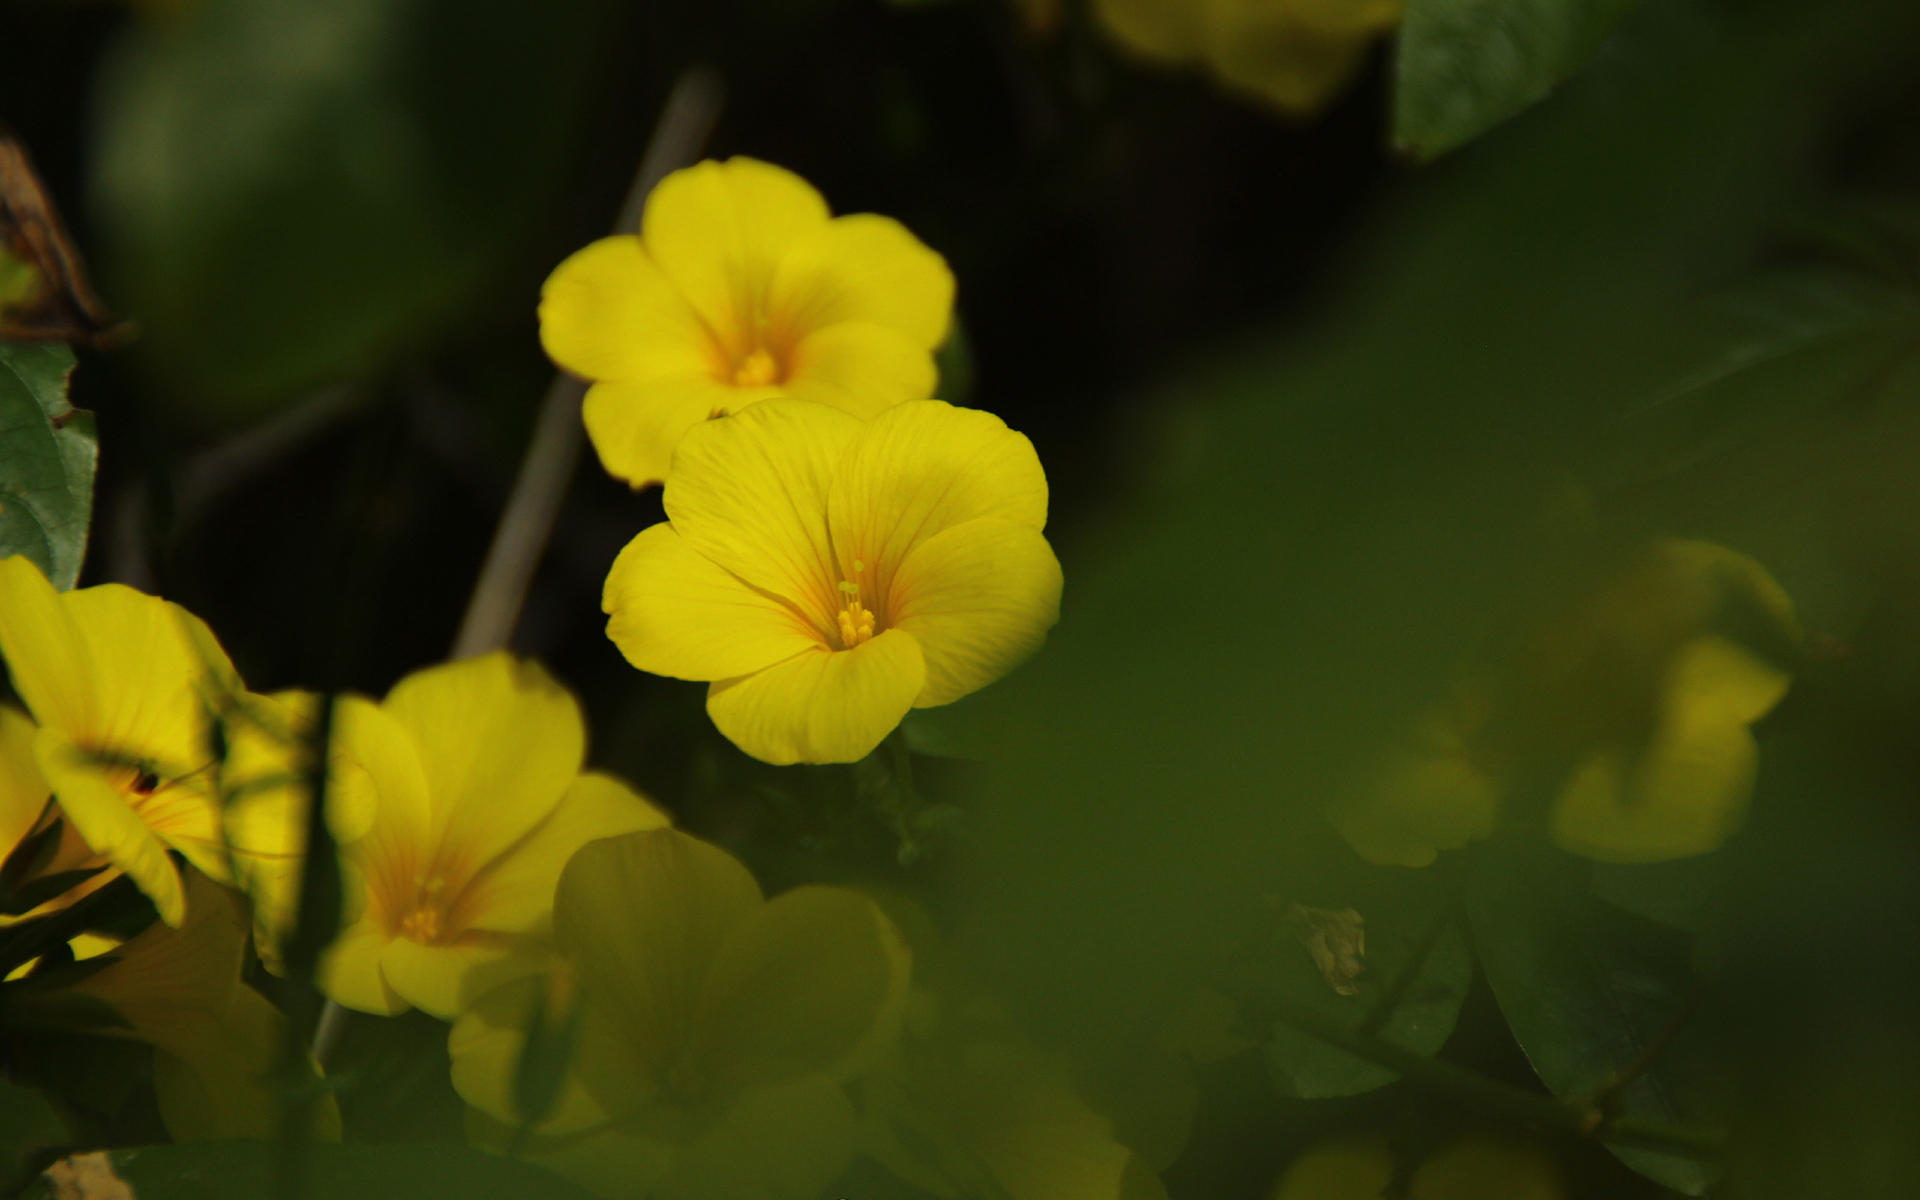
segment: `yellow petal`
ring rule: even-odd
[[[182,609],[115,583],[57,594],[32,562],[17,556],[0,563],[0,653],[6,657],[16,689],[41,725],[60,728],[70,740],[87,748],[150,760],[164,778],[203,766],[208,750],[204,709],[196,687],[205,669],[182,629]]]
[[[383,981],[400,999],[441,1020],[452,1020],[477,997],[500,986],[538,973],[545,965],[542,958],[493,941],[470,941],[447,945],[425,945],[400,936],[386,943],[378,961]]]
[[[910,959],[904,945],[874,903],[857,893],[838,887],[806,886],[783,893],[733,932],[706,977],[699,1006],[698,1046],[714,1077],[727,1087],[766,1086],[818,1072],[834,1072],[854,1056],[905,991]]]
[[[779,261],[772,284],[770,309],[790,322],[796,331],[813,332],[846,322],[864,322],[884,326],[899,334],[910,349],[927,352],[937,348],[947,335],[953,305],[954,279],[944,260],[895,220],[874,214],[854,214],[833,219],[792,245]]]
[[[1789,675],[1731,640],[1710,634],[1686,643],[1673,655],[1656,732],[1637,762],[1628,763],[1617,750],[1591,754],[1564,790],[1553,813],[1553,836],[1563,848],[1607,862],[1651,862],[1706,853],[1718,848],[1743,823],[1757,765],[1757,749],[1747,724],[1770,710],[1787,691]]]
[[[673,526],[663,522],[642,531],[620,553],[606,579],[602,608],[611,615],[606,632],[634,667],[659,675],[705,682],[747,674],[824,644],[826,635],[791,606],[754,588],[692,549]]]
[[[1363,64],[1374,37],[1393,24],[1322,25],[1309,22],[1291,9],[1277,10],[1233,0],[1203,0],[1206,15],[1205,58],[1222,81],[1259,97],[1288,114],[1310,114],[1324,107]]]
[[[448,1040],[453,1087],[467,1104],[512,1127],[520,1123],[513,1096],[514,1081],[530,1024],[547,981],[541,976],[526,976],[485,992],[464,1010],[454,1024]],[[603,1124],[608,1120],[608,1115],[579,1084],[577,1072],[570,1072],[552,1112],[539,1128],[542,1135],[569,1136]],[[605,1057],[611,1044],[605,1026],[586,1021],[580,1029],[574,1062],[590,1057]]]
[[[31,718],[13,705],[0,703],[0,859],[12,851],[34,828],[46,808],[51,789],[39,767],[34,748],[38,730]]]
[[[362,921],[344,929],[334,943],[323,953],[318,971],[318,987],[330,1000],[352,1010],[388,1016],[405,1012],[410,1006],[385,980],[380,963],[392,936],[370,922]]]
[[[1427,1159],[1413,1174],[1406,1192],[1408,1200],[1479,1200],[1494,1195],[1503,1200],[1561,1200],[1566,1195],[1563,1175],[1554,1155],[1543,1145],[1504,1138],[1470,1137]]]
[[[887,596],[896,569],[918,543],[961,523],[991,516],[1040,530],[1046,522],[1048,491],[1044,472],[1030,442],[991,414],[928,400],[902,403],[874,417],[850,442],[833,478],[829,507],[831,533],[843,578],[857,579],[867,596]]]
[[[749,676],[716,682],[709,689],[707,710],[719,730],[748,754],[772,764],[854,762],[871,752],[899,723],[926,685],[926,671],[920,647],[909,633],[889,630],[850,651],[811,650]]]
[[[893,628],[910,633],[921,646],[927,679],[915,703],[919,708],[949,703],[1002,677],[1037,650],[1058,618],[1062,579],[1060,567],[1045,537],[1035,528],[991,517],[955,525],[918,544],[894,573],[886,610]]]
[[[831,627],[841,606],[836,565],[828,529],[828,493],[843,452],[863,427],[858,420],[829,406],[794,400],[762,401],[725,419],[705,422],[689,431],[676,452],[672,477],[662,499],[670,522],[695,551],[745,581],[798,605],[821,628]]]
[[[412,735],[427,783],[432,812],[433,854],[427,870],[454,890],[548,814],[579,771],[584,753],[584,724],[576,700],[537,663],[519,661],[504,651],[417,671],[397,684],[382,703],[385,712]]]
[[[568,371],[591,380],[637,381],[678,374],[701,373],[710,376],[718,369],[716,350],[698,315],[648,254],[639,237],[629,235],[604,238],[573,254],[556,268],[543,287],[539,308],[540,338],[549,356]]]
[[[583,1082],[607,1110],[618,1113],[653,1095],[695,1025],[698,988],[726,936],[763,906],[758,886],[746,868],[720,848],[665,827],[589,843],[574,856],[563,873],[555,901],[554,926],[557,943],[579,971],[582,995],[621,1029],[628,1054],[578,1061]]]
[[[1361,856],[1374,864],[1422,867],[1435,861],[1440,850],[1457,849],[1492,833],[1499,807],[1499,786],[1475,765],[1469,752],[1468,727],[1478,722],[1473,710],[1457,704],[1439,707],[1422,718],[1407,744],[1391,751],[1351,789],[1326,806],[1326,815]]]
[[[471,927],[485,931],[517,932],[545,930],[549,925],[559,877],[574,853],[593,840],[670,826],[667,815],[624,781],[596,771],[579,775],[547,818],[473,884]]]
[[[776,387],[740,387],[720,382],[710,374],[683,373],[633,382],[602,382],[591,387],[584,401],[583,414],[585,426],[605,471],[637,489],[667,480],[675,450],[688,430],[714,416],[737,412],[762,399],[782,394]]]
[[[186,914],[186,899],[179,873],[167,852],[167,845],[130,804],[127,796],[108,773],[65,737],[59,728],[41,728],[35,743],[37,762],[59,799],[62,812],[91,849],[109,858],[153,901],[162,920],[169,926],[180,927]],[[208,804],[204,819],[210,832],[214,816]]]
[[[341,696],[335,715],[335,736],[343,752],[366,772],[376,796],[372,820],[365,834],[342,849],[347,912],[389,932],[404,918],[433,859],[433,805],[419,752],[410,732],[380,706],[360,697]],[[334,996],[339,1002],[368,1011],[382,1011],[382,991],[375,968],[370,979],[362,975],[354,988],[358,1003]]]
[[[733,1200],[740,1197],[815,1197],[852,1163],[859,1121],[844,1092],[830,1080],[815,1076],[777,1087],[754,1089],[741,1097],[720,1122],[680,1150],[669,1171],[651,1193],[660,1200]]]
[[[1095,0],[1094,11],[1100,22],[1123,47],[1149,60],[1170,63],[1190,61],[1200,56],[1204,35],[1201,6],[1192,0]]]
[[[750,158],[736,157],[723,162],[707,161],[669,175],[653,190],[643,215],[642,238],[653,259],[730,351],[739,348],[728,343],[757,308],[763,312],[778,261],[797,243],[823,226],[830,217],[825,202],[809,184],[789,171]]]
[[[1295,1159],[1275,1188],[1272,1200],[1383,1200],[1394,1175],[1394,1159],[1384,1139],[1355,1137],[1336,1140],[1311,1149]]]
[[[824,403],[866,420],[893,405],[930,396],[939,376],[931,353],[912,344],[897,330],[871,322],[847,322],[828,326],[804,337],[792,352],[786,394],[792,398]]]

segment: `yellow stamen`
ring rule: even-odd
[[[757,347],[735,366],[733,382],[738,387],[760,387],[769,386],[779,382],[780,368],[773,356],[765,348]]]
[[[437,909],[430,907],[422,907],[410,913],[403,919],[400,929],[401,935],[417,943],[424,944],[433,944],[441,935],[441,915]]]
[[[838,585],[846,600],[837,617],[843,648],[850,650],[872,639],[876,630],[876,615],[862,605],[860,583],[854,581],[843,581]],[[857,577],[864,569],[865,563],[857,559],[852,566]]]

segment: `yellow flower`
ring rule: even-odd
[[[595,383],[585,399],[584,423],[607,471],[637,487],[665,480],[676,443],[697,422],[779,395],[816,400],[865,419],[900,401],[929,397],[937,380],[932,354],[947,334],[955,285],[943,260],[890,218],[867,213],[832,218],[821,196],[797,175],[751,158],[705,162],[667,176],[648,199],[640,235],[608,237],[567,258],[546,282],[540,305],[541,336],[548,353],[560,366]]]
[[[538,665],[499,652],[419,671],[399,682],[382,703],[343,697],[335,722],[347,754],[370,774],[379,798],[368,832],[341,850],[349,891],[347,923],[321,965],[321,986],[328,996],[349,1009],[393,1015],[411,1006],[451,1019],[475,990],[539,968],[557,879],[572,853],[589,840],[665,825],[667,817],[632,789],[607,775],[581,772],[586,733],[577,702]]]
[[[1255,97],[1289,116],[1311,115],[1327,105],[1364,62],[1371,43],[1400,24],[1403,0],[1095,0],[1094,10],[1100,22],[1122,47],[1148,61],[1170,65],[1202,62],[1230,89]]]
[[[1565,1193],[1561,1172],[1552,1154],[1538,1143],[1505,1137],[1471,1136],[1452,1145],[1422,1162],[1407,1178],[1403,1191],[1392,1189],[1396,1163],[1384,1137],[1352,1137],[1336,1139],[1308,1150],[1294,1161],[1275,1188],[1272,1200],[1382,1200],[1403,1194],[1408,1200],[1481,1200],[1492,1196],[1504,1200],[1561,1200]]]
[[[663,501],[669,521],[641,532],[617,558],[604,588],[609,635],[636,668],[710,684],[707,709],[720,730],[748,753],[772,763],[854,761],[869,753],[911,708],[946,704],[994,681],[1035,650],[1057,618],[1061,571],[1042,533],[1047,505],[1046,479],[1029,441],[989,414],[925,400],[899,405],[865,424],[825,405],[783,400],[700,425],[682,443]]]
[[[113,951],[111,962],[63,990],[103,1002],[125,1019],[126,1027],[91,1027],[86,1032],[141,1041],[154,1046],[154,1084],[169,1133],[178,1141],[275,1136],[279,1112],[278,1091],[272,1076],[283,1048],[284,1018],[265,998],[241,981],[249,923],[244,905],[235,894],[195,872],[189,872],[185,923],[177,929],[157,923]],[[316,1114],[316,1133],[338,1138],[338,1111],[328,1096]],[[58,1011],[59,992],[42,999],[45,1011]]]
[[[577,853],[561,880],[554,918],[556,937],[582,996],[577,1045],[557,1108],[531,1139],[523,1154],[614,1200],[729,1200],[751,1196],[812,1196],[851,1163],[858,1119],[839,1078],[876,1054],[896,1025],[910,967],[909,953],[874,903],[847,889],[805,885],[766,902],[748,870],[722,850],[676,831],[664,829],[595,842]],[[481,1143],[499,1146],[517,1129],[513,1082],[539,980],[523,980],[492,992],[458,1021],[450,1040],[455,1088],[476,1111],[469,1129]]]
[[[181,924],[186,900],[178,871],[167,852],[174,849],[215,879],[227,874],[211,778],[209,722],[201,688],[209,669],[199,647],[218,645],[194,616],[169,603],[113,583],[59,594],[30,560],[16,556],[0,562],[0,643],[14,686],[40,726],[35,741],[36,759],[66,818],[85,843],[133,878],[169,925]],[[233,669],[222,659],[211,668],[229,676]]]
[[[58,839],[43,863],[16,882],[13,900],[26,890],[45,886],[44,881],[73,872],[97,870],[93,875],[14,916],[0,915],[0,927],[35,918],[70,904],[117,878],[106,860],[89,849],[52,805],[51,789],[39,767],[35,752],[38,730],[31,718],[11,704],[0,706],[0,859],[9,859],[15,853],[44,854],[36,838]],[[24,847],[29,839],[36,839],[36,846]]]
[[[1375,862],[1422,866],[1438,852],[1488,834],[1509,781],[1546,772],[1559,781],[1547,819],[1553,839],[1566,850],[1605,862],[1655,862],[1717,850],[1743,823],[1757,768],[1758,748],[1749,727],[1783,698],[1792,677],[1780,660],[1795,655],[1801,637],[1790,599],[1760,564],[1743,554],[1700,540],[1662,539],[1571,613],[1525,642],[1513,668],[1428,715],[1419,736],[1352,794],[1329,806],[1328,815],[1362,855]]]

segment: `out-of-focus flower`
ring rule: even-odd
[[[839,1080],[878,1053],[896,1027],[911,958],[889,922],[869,899],[847,889],[805,885],[767,902],[747,870],[723,850],[673,830],[660,829],[592,843],[578,852],[562,877],[554,916],[556,938],[582,998],[576,1051],[556,1110],[523,1142],[521,1153],[614,1200],[727,1200],[749,1196],[812,1196],[841,1172],[854,1155],[858,1118]],[[540,980],[522,980],[493,991],[459,1019],[450,1041],[455,1087],[476,1111],[470,1129],[481,1144],[505,1144],[518,1126],[513,1084]]]
[[[208,875],[226,878],[226,863],[212,781],[208,714],[201,687],[210,668],[199,648],[218,646],[196,617],[169,603],[113,583],[59,594],[30,560],[16,556],[0,562],[0,642],[15,688],[37,721],[36,760],[66,819],[86,844],[134,879],[169,925],[181,924],[186,893],[168,850],[177,850]],[[210,669],[232,675],[223,655]]]
[[[443,1019],[457,1015],[468,995],[540,966],[560,872],[577,848],[594,839],[663,826],[667,817],[630,787],[604,774],[581,772],[586,732],[576,700],[540,666],[498,652],[419,671],[401,681],[380,704],[348,697],[340,702],[335,727],[347,754],[370,774],[378,796],[371,826],[341,853],[349,896],[345,927],[321,963],[321,987],[333,1001],[361,1011],[393,1015],[414,1005]]]
[[[1231,90],[1256,98],[1288,116],[1309,116],[1324,108],[1360,68],[1372,43],[1398,25],[1403,15],[1403,0],[1094,0],[1094,11],[1102,25],[1123,48],[1148,61],[1168,65],[1203,64]]]
[[[176,1141],[273,1136],[280,1109],[272,1077],[283,1046],[284,1017],[241,979],[250,920],[238,895],[195,872],[187,873],[185,921],[178,929],[157,923],[121,946],[77,946],[76,952],[93,949],[97,970],[74,972],[81,977],[65,987],[35,995],[27,1013],[60,1014],[68,997],[85,997],[109,1007],[124,1025],[84,1024],[85,1033],[142,1041],[154,1047],[154,1082],[163,1119]],[[338,1138],[338,1112],[329,1096],[316,1111],[316,1133]],[[12,987],[30,987],[36,980],[31,976]]]
[[[1395,1160],[1384,1137],[1345,1137],[1315,1146],[1295,1160],[1276,1186],[1272,1200],[1386,1200],[1391,1195],[1403,1195],[1409,1200],[1561,1200],[1565,1193],[1561,1172],[1552,1154],[1542,1145],[1509,1137],[1475,1135],[1455,1143],[1417,1165],[1407,1178],[1404,1193],[1389,1190],[1395,1175]]]
[[[1570,614],[1523,643],[1516,665],[1427,716],[1421,735],[1371,779],[1329,807],[1329,816],[1363,855],[1376,862],[1419,865],[1490,830],[1510,779],[1548,774],[1560,780],[1547,820],[1554,840],[1569,851],[1608,862],[1652,862],[1711,852],[1741,827],[1751,795],[1759,755],[1750,727],[1785,695],[1801,636],[1791,600],[1759,563],[1725,547],[1699,541],[1664,538]]]
[[[792,400],[762,404],[689,432],[663,497],[669,521],[641,532],[617,558],[604,589],[609,635],[636,668],[709,684],[708,711],[721,731],[748,753],[771,763],[856,761],[874,749],[911,708],[947,704],[999,678],[1039,647],[1057,617],[1062,574],[1044,535],[1048,485],[1032,445],[992,415],[928,400],[900,404],[865,424],[825,405]]]
[[[1338,1139],[1313,1147],[1294,1160],[1278,1181],[1272,1194],[1272,1200],[1384,1200],[1395,1171],[1394,1160],[1384,1138],[1353,1137]]]
[[[670,175],[651,193],[639,235],[607,237],[574,254],[556,269],[543,290],[540,311],[542,343],[557,364],[595,383],[585,399],[584,421],[606,470],[636,487],[666,480],[675,447],[688,429],[712,416],[734,412],[768,397],[789,396],[818,401],[865,419],[894,404],[931,395],[938,377],[931,355],[948,333],[955,285],[945,262],[896,221],[869,213],[832,218],[822,197],[798,175],[751,158],[705,162]]]

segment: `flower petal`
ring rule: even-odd
[[[737,1197],[816,1197],[853,1162],[859,1120],[845,1093],[828,1078],[814,1077],[775,1087],[753,1089],[741,1096],[722,1120],[679,1150],[671,1169],[650,1194],[660,1200],[714,1200]]]
[[[664,522],[645,529],[620,553],[607,577],[602,606],[610,615],[607,633],[634,667],[656,674],[705,682],[747,674],[824,644],[825,635],[789,604],[757,590],[692,549],[673,526]]]
[[[694,1025],[699,984],[727,936],[763,906],[759,887],[745,867],[720,848],[667,827],[591,842],[574,855],[562,875],[555,901],[554,930],[557,943],[579,971],[581,989],[592,1011],[600,1011],[619,1029],[628,1054],[579,1060],[578,1068],[584,1084],[611,1113],[629,1109],[653,1095]]]
[[[0,859],[8,854],[32,831],[46,808],[51,789],[37,762],[34,749],[38,730],[31,718],[12,704],[0,704]]]
[[[94,851],[110,858],[154,903],[163,922],[179,928],[186,914],[186,899],[178,869],[168,855],[167,845],[131,805],[126,794],[87,754],[68,740],[60,729],[49,727],[40,729],[35,744],[37,763],[51,786],[68,821]],[[210,827],[214,818],[210,808],[206,815]]]
[[[898,725],[924,687],[926,672],[920,647],[909,633],[891,629],[850,651],[810,650],[752,675],[716,682],[709,689],[707,709],[717,728],[745,752],[772,764],[850,762],[865,757]]]
[[[635,382],[602,382],[588,390],[583,407],[584,424],[605,471],[637,488],[663,482],[669,475],[673,454],[689,429],[715,416],[737,412],[756,401],[782,394],[778,387],[747,388],[723,384],[710,375],[682,373]]]
[[[598,771],[578,775],[549,816],[522,841],[501,857],[472,886],[472,897],[462,902],[472,928],[509,933],[543,930],[549,926],[558,881],[569,859],[588,842],[633,832],[667,827],[671,822],[665,813],[624,781]]]
[[[450,1021],[481,995],[513,981],[540,973],[545,964],[542,958],[490,940],[442,945],[425,945],[400,936],[389,941],[379,955],[382,978],[395,995],[432,1016]]]
[[[785,1082],[813,1073],[835,1071],[852,1058],[887,1014],[896,1010],[907,983],[911,957],[895,931],[871,900],[843,887],[805,886],[783,893],[730,935],[706,978],[699,1007],[699,1045],[702,1058],[722,1086],[758,1087]]]
[[[691,306],[650,256],[639,237],[626,235],[601,239],[574,253],[558,266],[543,285],[539,308],[540,337],[548,354],[556,363],[576,375],[595,380],[639,381],[675,374],[703,373],[710,378],[719,365],[712,339]]]
[[[380,963],[391,937],[372,922],[363,921],[345,929],[322,955],[318,970],[318,987],[329,999],[349,1009],[386,1016],[396,1015],[407,1011],[410,1005],[387,984],[381,971]]]
[[[830,629],[841,606],[837,571],[828,530],[828,492],[842,454],[862,428],[859,420],[826,405],[794,400],[761,402],[729,417],[700,424],[688,432],[675,454],[673,476],[662,497],[669,520],[691,547],[722,568],[758,587],[799,605],[814,623]]]
[[[433,805],[427,780],[412,734],[382,707],[361,697],[342,696],[335,713],[335,738],[344,753],[367,772],[377,799],[367,833],[343,848],[343,861],[352,868],[345,873],[347,911],[383,929],[393,929],[405,915],[432,860]]]
[[[866,420],[894,405],[930,396],[939,377],[931,353],[912,344],[899,331],[872,322],[843,322],[813,332],[798,343],[792,355],[786,395],[827,404]]]
[[[668,175],[652,192],[643,215],[642,238],[648,252],[719,338],[729,354],[742,351],[746,322],[755,311],[763,311],[778,261],[795,245],[829,220],[827,204],[813,188],[794,173],[751,158],[737,157],[724,161],[706,161]]]
[[[546,979],[530,975],[484,993],[458,1017],[448,1038],[453,1087],[468,1104],[511,1127],[519,1124],[513,1097],[514,1081],[529,1026]],[[553,1111],[539,1128],[543,1136],[566,1136],[606,1123],[607,1114],[578,1083],[577,1073],[570,1072]],[[575,1057],[604,1051],[592,1028],[583,1025]]]
[[[932,351],[947,337],[955,291],[953,274],[942,257],[921,242],[897,220],[874,214],[853,214],[832,219],[797,242],[781,257],[773,278],[769,308],[801,336],[849,321],[878,324],[897,332],[912,350]]]
[[[670,1174],[682,1151],[672,1142],[627,1133],[617,1128],[607,1128],[549,1144],[541,1139],[526,1151],[525,1158],[579,1184],[583,1189],[611,1200],[651,1200],[659,1195],[660,1181]]]
[[[1201,55],[1204,38],[1203,10],[1200,4],[1165,0],[1094,0],[1094,10],[1102,25],[1125,48],[1147,59],[1169,63],[1192,61]]]
[[[1221,81],[1262,98],[1286,113],[1309,114],[1321,109],[1364,63],[1372,41],[1395,21],[1380,26],[1320,27],[1291,12],[1254,11],[1254,6],[1216,1],[1208,6],[1205,57]],[[1373,6],[1352,6],[1356,11]]]
[[[1030,442],[991,414],[924,399],[900,404],[874,417],[849,444],[834,476],[829,505],[829,523],[840,569],[851,579],[860,563],[859,581],[868,597],[887,596],[896,570],[916,544],[952,526],[989,516],[1042,530],[1046,521],[1048,490],[1044,472]],[[882,625],[893,625],[892,614],[881,613]]]
[[[1062,580],[1061,569],[1045,537],[1034,527],[989,517],[953,526],[917,545],[895,572],[886,604],[892,627],[910,633],[922,648],[927,679],[914,705],[923,707],[946,704],[999,679],[1036,651],[1058,619]]]
[[[1670,668],[1659,728],[1637,762],[1627,763],[1617,751],[1592,754],[1563,791],[1552,817],[1553,838],[1565,849],[1606,862],[1653,862],[1707,853],[1719,847],[1744,822],[1759,755],[1748,724],[1771,709],[1786,692],[1790,676],[1729,639],[1708,634],[1680,647]]]
[[[584,724],[576,700],[539,665],[498,652],[417,671],[396,684],[381,707],[412,735],[427,783],[433,818],[431,874],[454,889],[549,814],[580,769],[584,753]]]

